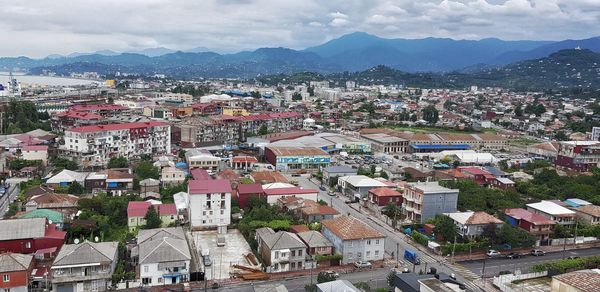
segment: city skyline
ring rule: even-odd
[[[102,0],[89,3],[83,1],[74,3],[63,1],[26,1],[18,3],[3,3],[0,9],[0,32],[11,45],[0,48],[0,56],[26,56],[38,58],[53,54],[67,55],[76,52],[92,52],[102,50],[111,50],[119,52],[137,51],[149,48],[164,47],[176,50],[186,50],[199,47],[222,53],[229,53],[266,47],[284,47],[302,49],[320,44],[348,33],[360,31],[386,38],[401,38],[414,39],[430,37],[460,39],[547,40],[582,39],[592,37],[590,27],[600,26],[600,2],[588,0],[565,1],[561,0],[546,1],[532,0],[420,1],[416,3],[409,1],[288,1],[240,0],[187,1],[141,0],[122,1]]]

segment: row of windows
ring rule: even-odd
[[[365,253],[367,259],[371,257],[371,251],[366,251],[366,255]],[[357,258],[361,258],[362,257],[362,253],[361,252],[357,252],[356,254]],[[374,253],[375,257],[379,256],[379,250],[374,250],[376,251]],[[351,252],[348,253],[348,258],[353,258],[353,253]]]

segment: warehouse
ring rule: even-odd
[[[279,171],[293,171],[297,170],[316,171],[329,165],[330,161],[330,157],[327,152],[319,148],[313,147],[287,147],[267,146],[265,149],[265,159]]]

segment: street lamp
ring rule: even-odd
[[[487,256],[486,254],[484,257],[482,271],[482,279],[484,283],[484,288],[485,286],[485,268]],[[491,249],[491,244],[489,247],[488,245],[488,250]]]

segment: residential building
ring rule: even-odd
[[[523,229],[536,237],[536,246],[548,244],[549,238],[553,231],[553,228],[556,223],[552,220],[548,219],[543,216],[521,208],[504,209],[505,219],[511,226]]]
[[[600,127],[594,127],[592,128],[591,139],[593,141],[600,141]]]
[[[264,197],[265,195],[264,191],[261,184],[257,183],[253,183],[251,184],[239,184],[237,187],[237,191],[236,193],[238,205],[243,209],[247,209],[248,200],[252,197]]]
[[[334,253],[333,244],[323,235],[317,231],[312,230],[296,233],[299,237],[306,245],[308,254],[312,256],[321,255],[330,255]]]
[[[402,206],[402,194],[398,191],[388,187],[383,187],[379,188],[375,188],[368,191],[368,204],[375,209],[379,209],[388,205],[388,204],[392,204],[398,206]]]
[[[63,156],[78,160],[82,166],[105,166],[112,157],[122,156],[130,160],[136,159],[145,154],[150,155],[168,154],[171,153],[171,132],[169,123],[154,121],[140,122],[86,126],[74,128],[65,131],[64,138],[64,145],[59,145],[59,150]]]
[[[47,165],[48,159],[48,146],[46,145],[35,145],[27,146],[28,145],[21,147],[21,158],[25,160],[32,161],[41,161],[43,165]]]
[[[25,210],[27,212],[39,209],[44,209],[56,211],[68,216],[74,215],[78,211],[79,207],[78,203],[79,197],[72,195],[64,194],[48,193],[44,193],[46,194],[35,195],[30,198],[25,204]]]
[[[531,203],[526,205],[528,211],[541,215],[549,219],[554,221],[558,224],[569,227],[574,226],[576,222],[576,217],[577,217],[575,212],[562,206],[550,201],[543,201],[545,200],[535,203]]]
[[[189,149],[191,150],[187,150],[185,154],[186,160],[190,169],[201,168],[206,170],[214,174],[218,169],[221,158],[214,156],[210,152],[203,150],[193,149]]]
[[[145,217],[150,207],[152,206],[161,218],[163,228],[164,227],[168,226],[172,223],[177,221],[177,209],[175,204],[153,204],[148,201],[130,201],[127,208],[128,224],[129,230],[132,232],[146,224]]]
[[[94,291],[107,291],[111,285],[112,276],[118,261],[118,242],[100,242],[96,243],[85,241],[78,244],[70,244],[64,245],[56,257],[52,265],[52,286],[54,291],[71,291],[75,292]]]
[[[53,188],[58,187],[67,187],[74,182],[76,182],[83,186],[85,185],[85,181],[88,173],[83,172],[79,172],[63,169],[63,170],[47,179],[46,181],[46,185]]]
[[[10,219],[0,220],[0,253],[10,252],[14,253],[31,254],[43,249],[52,249],[59,250],[64,243],[66,232],[57,230],[56,225],[48,222],[46,218],[31,218],[27,219]]]
[[[236,169],[247,170],[252,169],[254,165],[258,162],[257,158],[252,156],[236,156],[231,159],[231,165],[232,169]]]
[[[502,177],[497,177],[491,181],[491,187],[493,188],[505,190],[512,189],[514,189],[515,185],[515,182],[508,178]]]
[[[312,147],[279,147],[267,146],[265,149],[265,159],[279,171],[316,171],[328,166],[330,162],[330,158],[329,154],[320,148]]]
[[[215,180],[191,180],[188,182],[189,206],[189,215],[190,225],[192,229],[213,229],[211,228],[225,229],[230,224],[231,216],[231,196],[232,190],[229,180],[217,179]]]
[[[27,292],[30,284],[30,276],[34,266],[33,255],[20,254],[16,253],[2,253],[0,256],[0,274],[1,278],[0,283],[0,291],[9,292]]]
[[[333,245],[336,251],[342,255],[342,263],[347,264],[361,260],[366,261],[376,261],[383,260],[385,251],[384,248],[385,235],[370,227],[356,218],[348,216],[341,216],[336,218],[321,221],[323,234]]]
[[[600,224],[600,206],[592,205],[586,205],[573,209],[576,213],[577,219],[586,224],[591,225],[595,225]]]
[[[361,135],[362,138],[370,142],[371,142],[371,149],[375,152],[379,152],[388,154],[399,153],[407,153],[408,151],[409,141],[403,138],[393,136],[383,133],[379,133],[377,134],[369,134]]]
[[[554,161],[557,158],[560,146],[560,143],[555,141],[547,142],[535,144],[527,146],[527,151],[530,156],[542,158],[550,161]]]
[[[556,275],[552,277],[551,288],[550,292],[597,292],[600,285],[600,269],[585,269],[562,274]]]
[[[329,206],[320,204],[315,201],[309,200],[305,200],[305,202],[311,202],[311,204],[305,204],[305,206],[300,209],[301,218],[305,223],[309,223],[320,222],[327,219],[332,219],[340,213],[337,210]]]
[[[445,214],[453,220],[457,228],[458,233],[460,236],[473,239],[473,238],[481,236],[487,226],[491,225],[495,225],[498,230],[504,223],[503,221],[485,212],[481,211],[475,212],[469,211],[467,212],[463,212],[447,213]]]
[[[258,252],[263,260],[263,264],[266,268],[268,272],[285,272],[299,270],[303,270],[305,267],[306,251],[307,247],[301,239],[295,234],[284,231],[275,232],[272,228],[264,227],[256,230],[256,240],[258,244]]]
[[[420,223],[424,223],[427,219],[432,218],[439,214],[456,212],[459,189],[451,189],[440,186],[438,182],[416,182],[416,183],[407,183],[403,194],[402,211],[405,216],[406,214],[407,219]]]
[[[48,209],[37,209],[30,211],[26,212],[16,215],[16,218],[24,219],[29,218],[44,218],[51,222],[56,226],[57,230],[64,230],[65,216],[64,214],[59,212]]]
[[[51,125],[52,131],[58,133],[62,133],[66,130],[71,128],[99,124],[106,120],[98,114],[90,112],[80,111],[68,110],[63,112],[52,115],[51,120]]]
[[[600,141],[564,141],[560,142],[559,149],[555,164],[559,166],[579,171],[588,171],[596,167],[600,166]]]
[[[269,204],[277,204],[278,199],[286,197],[294,197],[301,198],[307,200],[318,201],[317,197],[318,197],[319,190],[311,189],[305,189],[298,187],[294,186],[284,187],[269,187],[269,185],[263,185],[263,191]]]
[[[175,284],[188,281],[190,272],[191,254],[183,229],[180,227],[168,228],[146,229],[140,231],[137,238],[137,245],[132,252],[132,257],[135,257],[138,264],[138,279],[140,279],[143,285],[154,286]]]
[[[161,171],[161,182],[164,186],[177,185],[182,183],[185,181],[186,175],[184,171],[179,169],[175,167],[164,167]]]
[[[361,199],[367,196],[369,190],[384,187],[388,187],[388,185],[381,181],[362,175],[353,175],[351,176],[346,176],[338,178],[338,186],[343,194],[347,195],[357,200]]]

